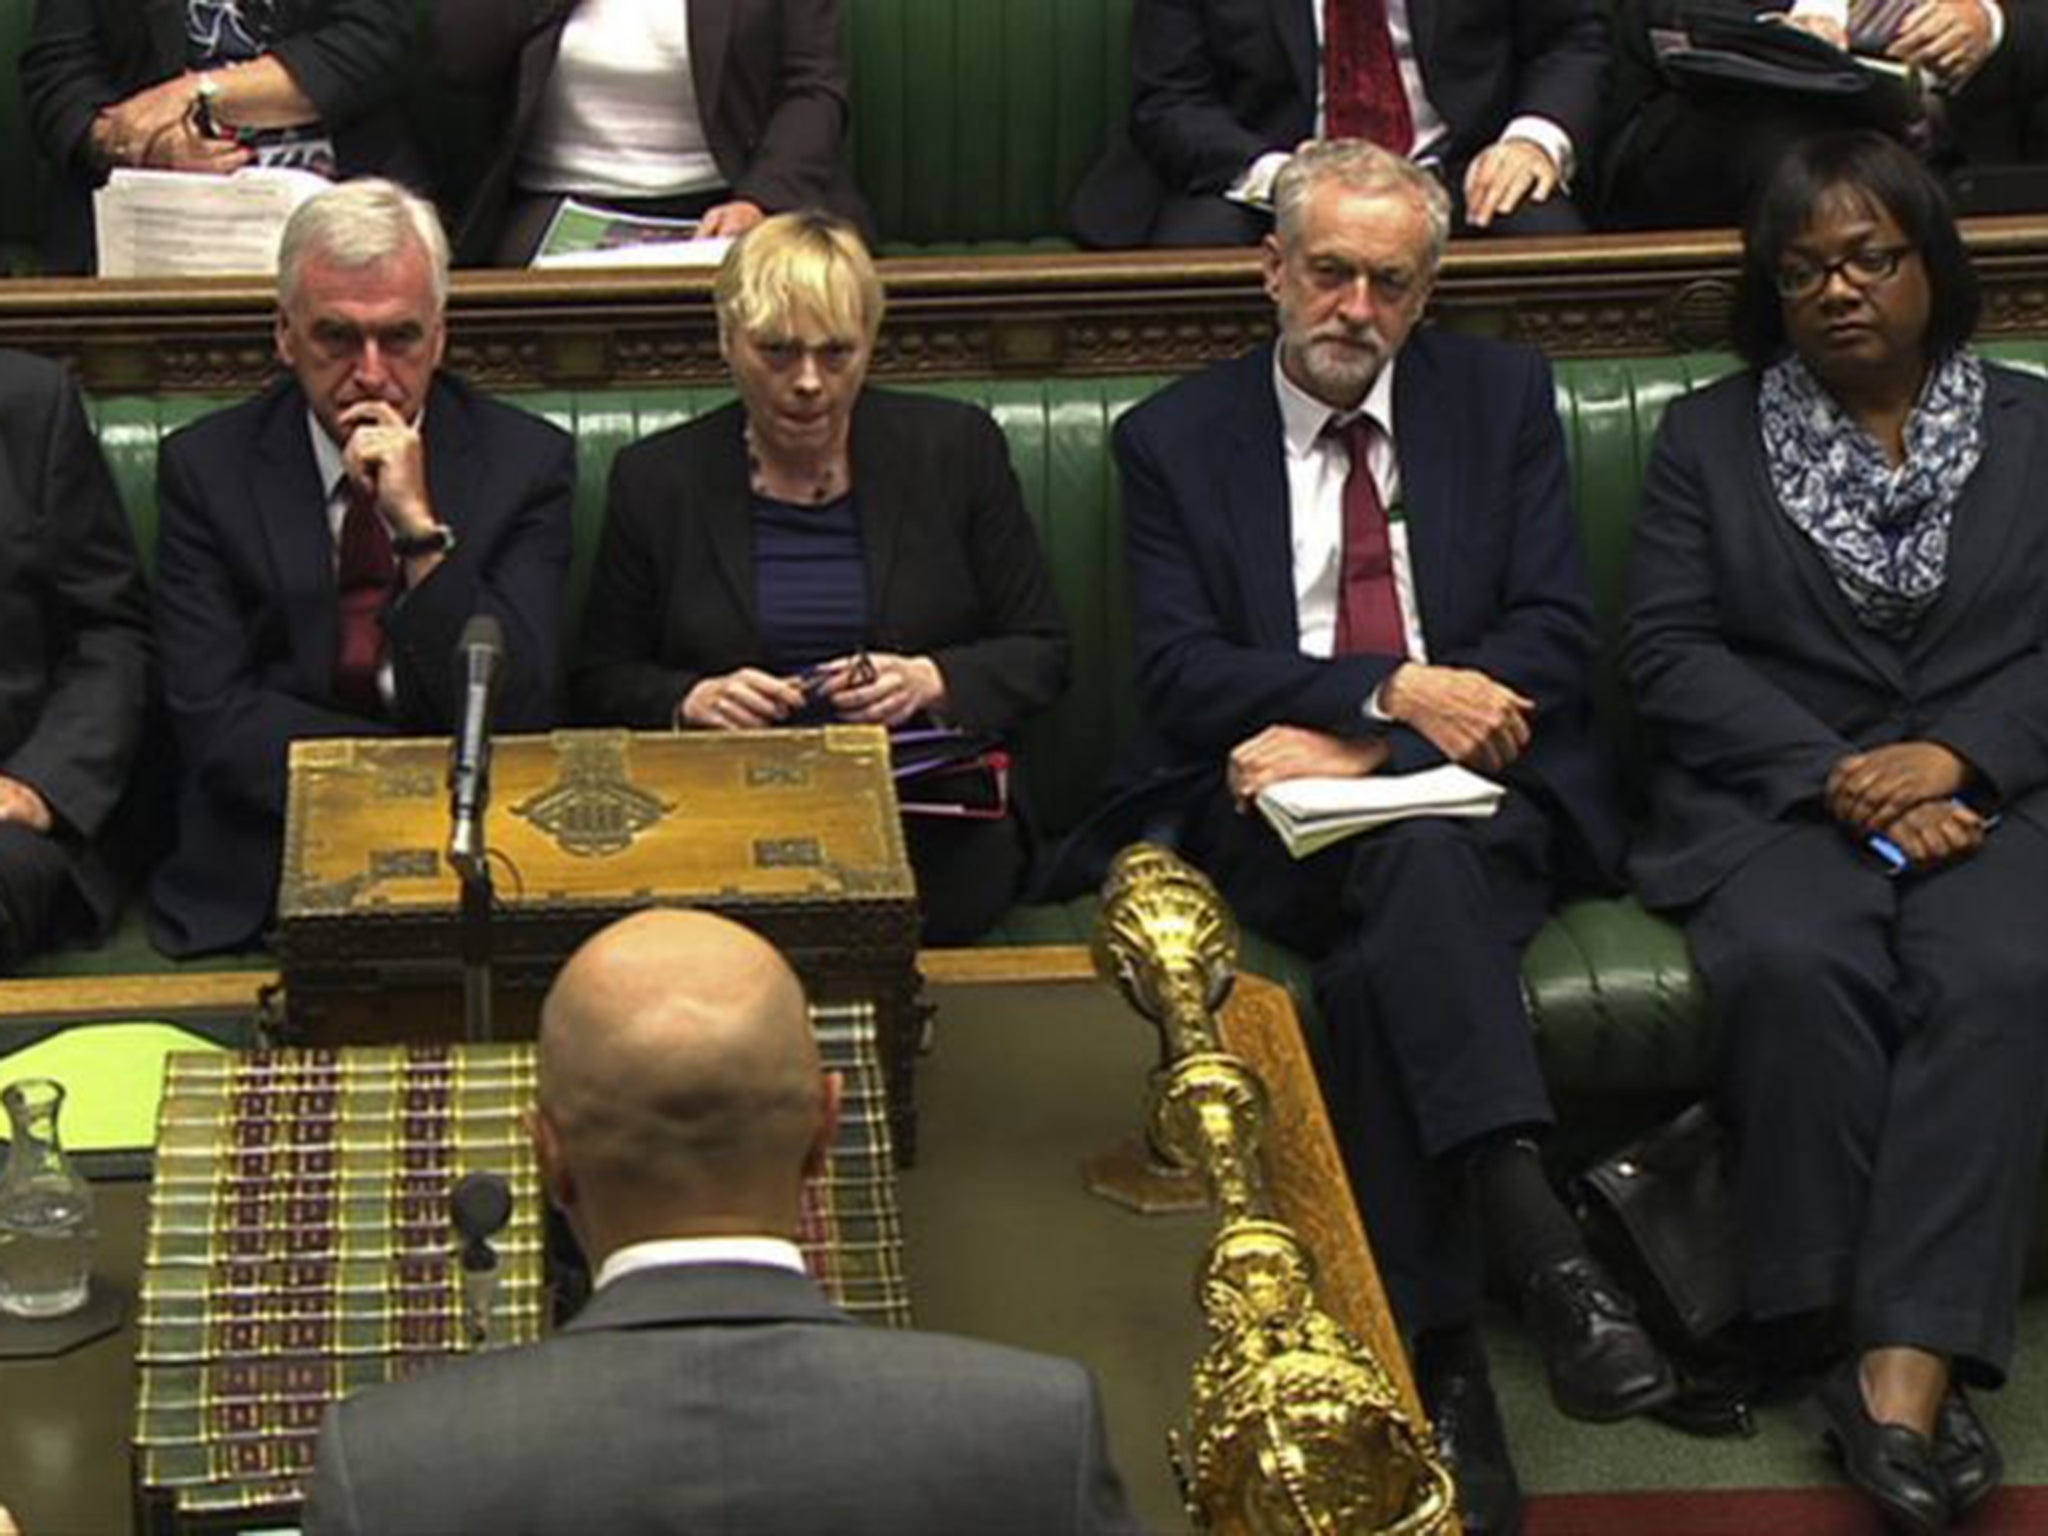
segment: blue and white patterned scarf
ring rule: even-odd
[[[1759,397],[1759,420],[1767,466],[1780,508],[1814,545],[1862,625],[1895,638],[1906,637],[1941,594],[1946,578],[1952,518],[1957,501],[1984,452],[1984,366],[1974,354],[1960,349],[1933,370],[1904,428],[1905,460],[1894,470],[1875,441],[1793,355],[1764,370]]]

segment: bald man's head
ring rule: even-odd
[[[820,1065],[801,986],[779,954],[756,934],[725,919],[699,912],[654,909],[613,924],[582,945],[559,974],[542,1008],[536,1139],[551,1192],[568,1211],[586,1247],[605,1249],[647,1237],[697,1232],[793,1230],[802,1177],[816,1163],[830,1134],[833,1099]]]

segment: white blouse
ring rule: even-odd
[[[529,191],[635,198],[671,196],[714,189],[724,184],[702,128],[690,66],[687,0],[582,0],[563,30],[559,52],[516,172],[517,185]]]

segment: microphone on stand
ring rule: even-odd
[[[489,797],[490,734],[492,703],[504,656],[503,630],[493,615],[477,614],[466,623],[457,649],[464,678],[462,707],[450,770],[451,830],[448,860],[465,879],[480,879],[485,867],[484,819]]]
[[[507,1179],[496,1173],[475,1172],[463,1175],[450,1194],[450,1221],[461,1242],[460,1258],[466,1314],[472,1348],[487,1344],[498,1276],[498,1256],[490,1241],[509,1221],[513,1202]]]

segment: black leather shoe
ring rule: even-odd
[[[1879,1423],[1870,1416],[1860,1384],[1858,1362],[1853,1356],[1820,1382],[1815,1395],[1827,1419],[1826,1440],[1841,1458],[1848,1479],[1884,1510],[1896,1528],[1915,1536],[1937,1536],[1950,1528],[1949,1498],[1927,1437],[1903,1425]]]
[[[2002,1454],[1960,1386],[1951,1386],[1938,1412],[1932,1446],[1932,1461],[1946,1492],[1953,1518],[1958,1521],[1970,1513],[2001,1485],[2005,1469]]]
[[[1674,1371],[1638,1320],[1633,1304],[1591,1257],[1579,1255],[1537,1268],[1524,1285],[1523,1313],[1543,1352],[1552,1398],[1560,1412],[1573,1419],[1609,1423],[1668,1403],[1678,1390]]]
[[[1522,1496],[1492,1386],[1483,1359],[1470,1364],[1460,1363],[1419,1377],[1418,1389],[1433,1426],[1439,1453],[1455,1483],[1460,1514],[1467,1536],[1520,1536]]]

